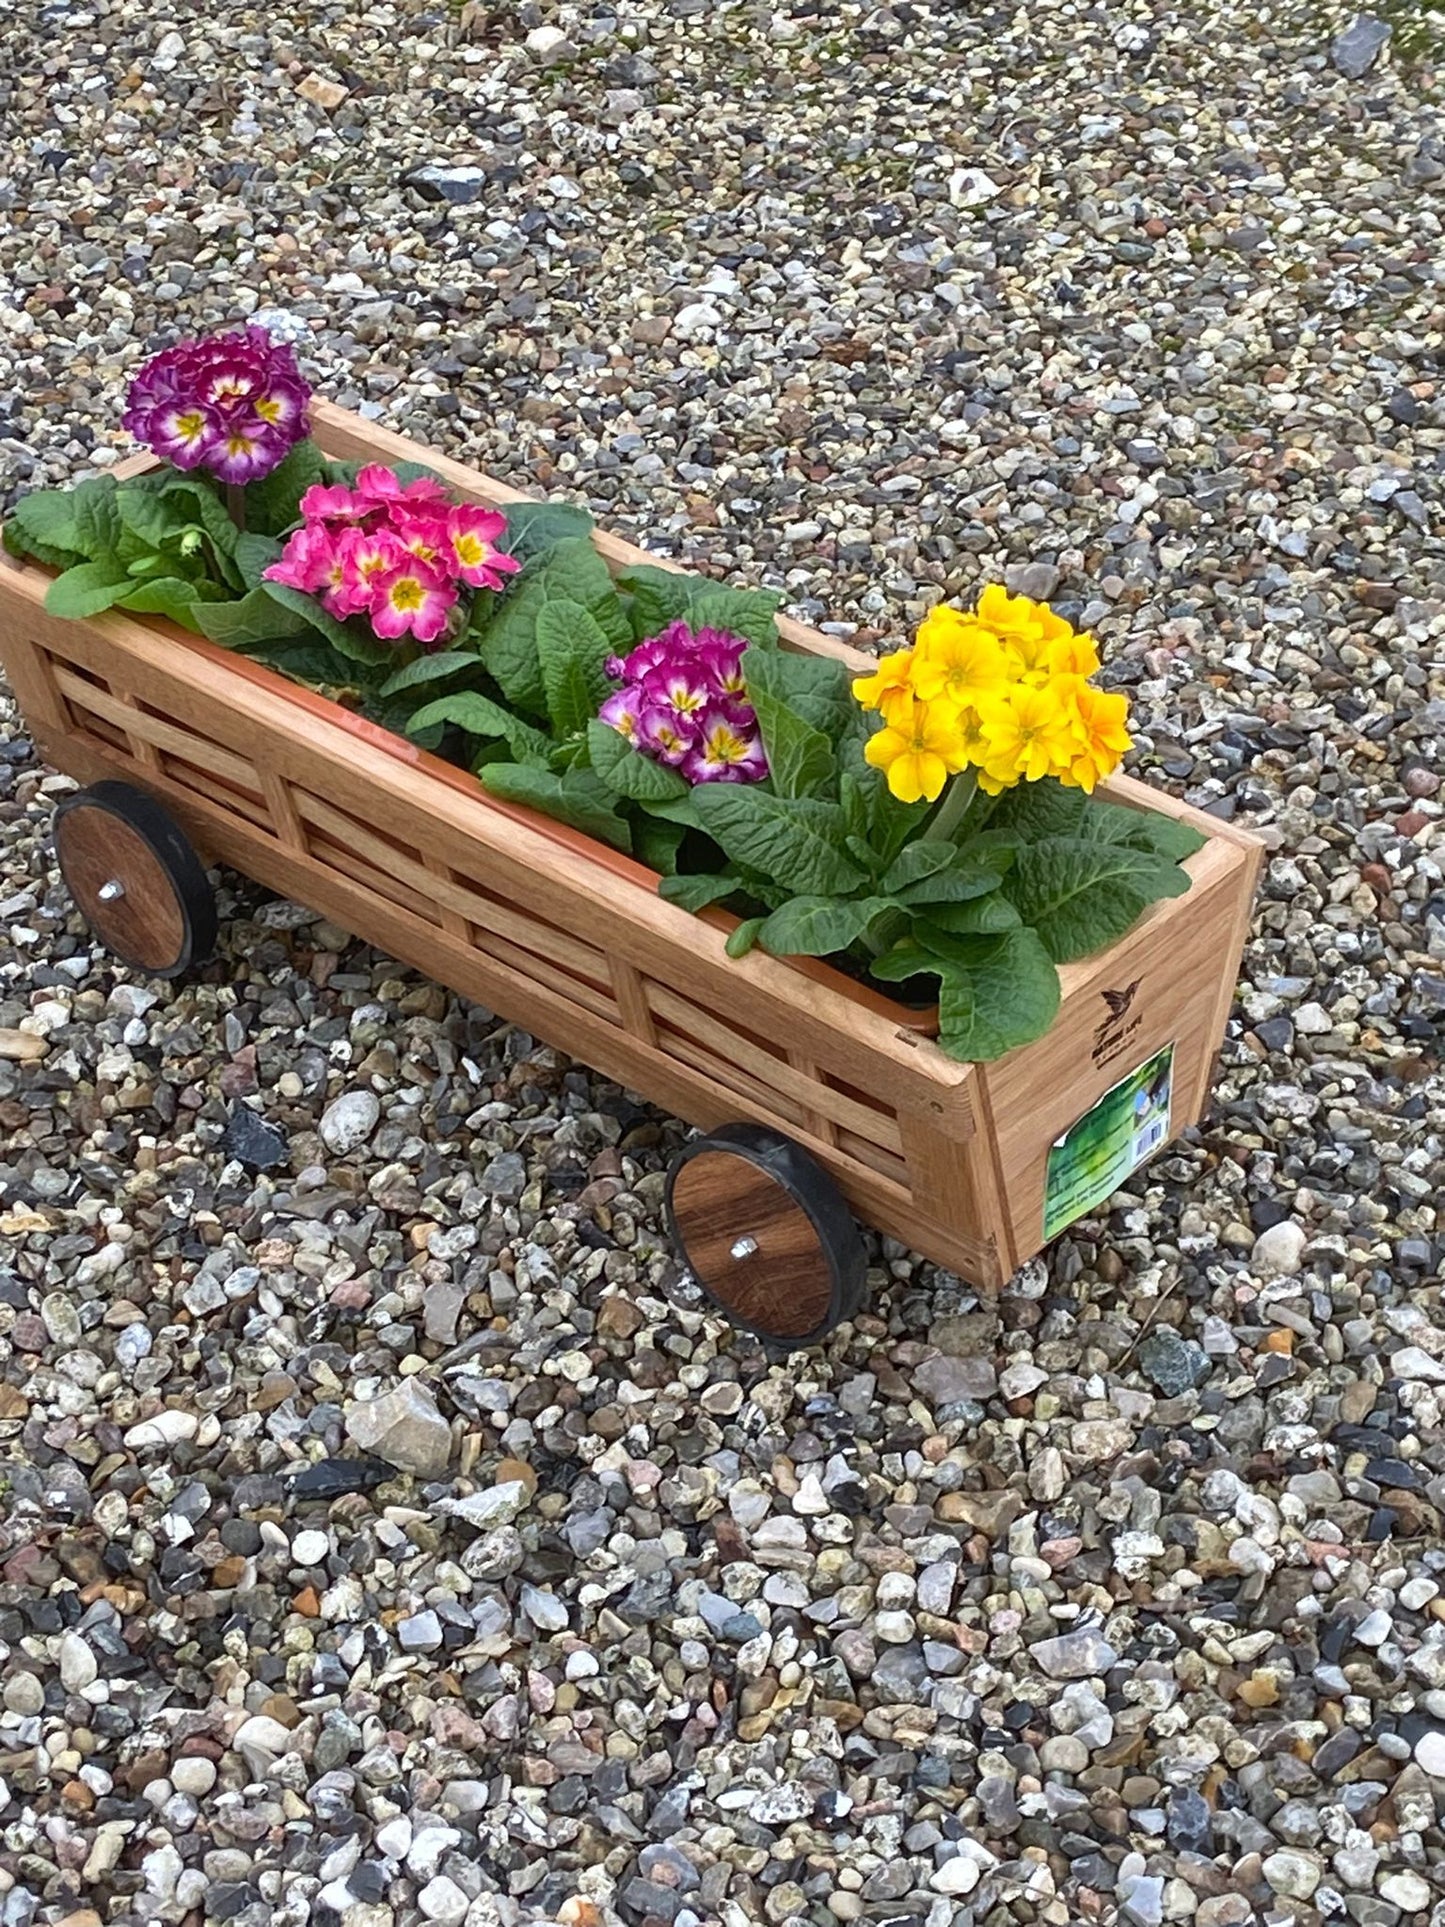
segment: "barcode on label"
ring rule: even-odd
[[[1136,1139],[1136,1155],[1142,1158],[1147,1155],[1163,1140],[1166,1122],[1164,1118],[1160,1117],[1150,1122]]]

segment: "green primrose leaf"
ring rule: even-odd
[[[693,631],[708,628],[743,637],[756,646],[768,649],[775,648],[777,640],[776,613],[782,597],[769,591],[721,589],[712,584],[691,595],[684,611],[684,617]],[[696,586],[704,579],[691,577],[686,579]]]
[[[1089,841],[1117,842],[1181,862],[1204,846],[1204,837],[1190,825],[1155,810],[1130,808],[1095,798],[1089,800],[1075,834]]]
[[[1079,837],[1053,837],[1021,847],[1003,887],[1026,924],[1034,927],[1053,962],[1062,963],[1093,953],[1120,938],[1153,901],[1187,892],[1190,878],[1171,861],[1124,844],[1091,842]]]
[[[575,770],[560,774],[526,763],[489,763],[478,771],[479,779],[489,792],[512,802],[524,804],[628,853],[632,849],[629,825],[613,809],[610,795],[590,771]]]
[[[927,927],[933,931],[954,935],[997,934],[1020,927],[1022,920],[1016,907],[1000,892],[996,890],[989,894],[958,902],[930,904],[916,912],[915,928]]]
[[[958,855],[956,846],[950,842],[923,838],[906,845],[883,876],[880,887],[890,893],[900,892],[950,866]]]
[[[563,735],[585,730],[612,688],[603,665],[613,650],[606,634],[584,605],[560,596],[544,604],[536,622],[536,641],[548,711],[554,729]]]
[[[223,646],[250,653],[263,643],[280,641],[306,633],[311,625],[300,612],[280,605],[262,588],[255,588],[237,600],[197,605],[195,625],[211,640]]]
[[[117,606],[133,612],[159,614],[194,632],[204,633],[197,611],[203,606],[220,607],[219,603],[205,604],[205,593],[218,593],[211,584],[197,584],[180,578],[159,576],[135,585],[118,600]]]
[[[773,787],[778,794],[790,798],[820,794],[830,786],[834,773],[834,750],[828,735],[794,710],[781,690],[782,679],[771,674],[777,653],[754,646],[746,651],[741,662],[749,699],[756,713]]]
[[[1034,781],[1020,782],[997,799],[989,819],[989,830],[1013,832],[1022,842],[1035,842],[1047,837],[1076,835],[1085,813],[1086,799],[1082,790],[1064,785],[1051,776]]]
[[[529,563],[560,541],[569,538],[587,538],[595,525],[590,515],[580,507],[567,502],[528,500],[506,505],[502,510],[506,523],[506,532],[499,545],[520,561]]]
[[[245,485],[243,495],[247,531],[269,536],[278,536],[300,521],[300,498],[310,487],[324,483],[326,464],[320,450],[309,436],[294,444],[278,465],[265,476]]]
[[[745,889],[744,881],[730,871],[715,875],[696,875],[672,876],[665,878],[659,887],[659,894],[666,900],[694,913]]]
[[[251,531],[238,533],[235,543],[232,559],[247,589],[253,591],[262,585],[265,570],[278,560],[282,552],[282,544],[276,538]]]
[[[299,615],[349,661],[371,668],[377,668],[392,661],[392,650],[386,643],[338,620],[325,611],[317,598],[288,586],[269,580],[262,583],[262,592],[285,609]]]
[[[189,505],[189,518],[200,525],[220,555],[228,559],[234,557],[241,532],[232,520],[223,502],[209,485],[198,476],[173,470],[156,471],[156,478],[146,477],[144,483],[155,488],[163,496],[179,495],[185,497]]]
[[[1055,965],[1034,930],[1020,928],[1000,936],[959,938],[951,946],[953,954],[940,973],[939,1010],[939,1045],[949,1055],[966,1062],[991,1061],[1044,1035],[1058,1013],[1061,989]]]
[[[1000,871],[986,863],[978,863],[965,860],[950,868],[937,871],[914,883],[895,890],[898,901],[910,907],[929,906],[937,904],[965,902],[997,890],[1000,882]]]
[[[850,900],[817,896],[798,896],[771,912],[758,934],[758,944],[771,954],[826,956],[844,952],[861,939],[875,920],[892,907],[887,898],[876,896]]]
[[[634,852],[642,862],[658,872],[665,881],[675,873],[679,850],[686,832],[681,826],[643,814],[632,825]]]
[[[15,503],[6,522],[7,544],[12,553],[27,552],[49,566],[67,567],[83,558],[74,500],[75,490],[40,490],[23,497]],[[25,545],[23,552],[16,549],[17,540]]]
[[[406,734],[414,736],[439,724],[449,724],[479,738],[499,738],[506,742],[512,757],[523,763],[545,763],[550,746],[547,736],[480,692],[465,691],[439,697],[415,711],[405,725]]]
[[[44,602],[46,613],[66,619],[81,619],[95,615],[111,607],[134,588],[134,583],[124,572],[119,563],[113,559],[81,563],[66,570],[49,585]]]
[[[449,679],[463,673],[480,674],[480,661],[473,652],[448,650],[420,656],[397,670],[381,687],[379,696],[388,697],[428,684]]]
[[[715,783],[696,786],[690,800],[700,825],[734,862],[761,875],[792,894],[849,895],[867,880],[864,871],[844,852],[844,814],[838,805],[810,798],[785,799],[754,786]]]
[[[766,919],[761,917],[753,917],[742,921],[729,936],[725,945],[725,955],[735,960],[744,957],[754,946]]]
[[[118,489],[113,477],[105,476],[81,485],[73,492],[79,551],[97,561],[109,562],[118,559],[124,527],[117,502]]]
[[[592,768],[605,785],[618,796],[641,803],[663,802],[688,796],[691,788],[677,771],[654,761],[641,753],[615,730],[594,716],[587,723],[586,740]]]

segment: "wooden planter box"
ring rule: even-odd
[[[0,655],[43,756],[83,783],[119,776],[163,802],[201,850],[327,917],[700,1127],[750,1119],[794,1137],[833,1175],[859,1216],[986,1289],[995,1289],[1046,1242],[1045,1193],[1051,1146],[1126,1075],[1172,1045],[1172,1082],[1161,1142],[1197,1120],[1205,1104],[1249,917],[1260,847],[1246,834],[1126,778],[1106,786],[1111,800],[1189,820],[1209,840],[1188,863],[1191,891],[1154,907],[1116,947],[1064,969],[1062,1013],[1047,1037],[987,1067],[956,1063],[936,1048],[918,1015],[818,964],[725,956],[726,916],[695,917],[661,900],[646,868],[528,810],[493,799],[464,773],[265,668],[160,621],[111,613],[79,623],[43,614],[48,573],[0,554]],[[333,458],[425,461],[461,498],[504,507],[522,494],[342,410],[314,404],[315,437]],[[784,646],[866,664],[868,659],[799,624],[780,622]],[[600,532],[595,544],[614,571],[656,557]]]

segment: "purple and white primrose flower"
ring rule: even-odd
[[[178,469],[206,468],[224,483],[241,485],[268,475],[307,433],[307,405],[311,395],[291,346],[273,341],[262,328],[246,328],[178,345],[149,360],[130,386],[123,421],[129,431]]]
[[[608,674],[623,685],[600,706],[599,718],[655,761],[677,769],[689,783],[758,781],[769,773],[754,710],[746,701],[741,661],[748,644],[744,638],[709,628],[694,630],[680,619],[656,636],[640,642],[625,658],[613,656],[606,664]]]

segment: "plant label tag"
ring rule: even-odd
[[[1046,1176],[1043,1236],[1047,1243],[1076,1219],[1091,1212],[1111,1196],[1170,1136],[1173,1053],[1171,1042],[1111,1088],[1049,1150]]]

